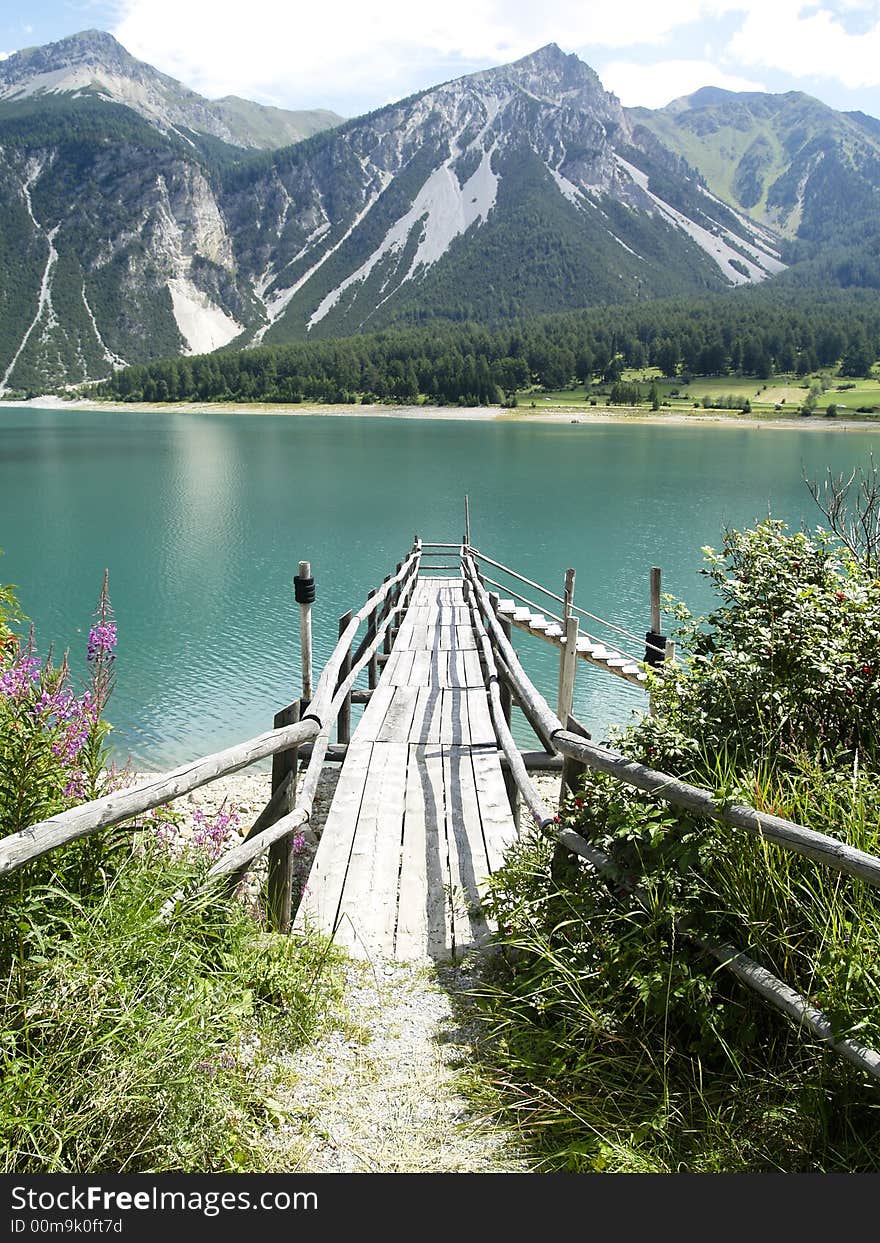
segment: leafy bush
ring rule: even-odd
[[[175,808],[158,808],[132,825],[84,839],[48,853],[0,882],[0,1168],[8,1172],[58,1172],[259,1169],[263,1162],[260,1134],[279,1115],[268,1091],[276,1075],[273,1058],[308,1039],[334,986],[326,970],[327,946],[264,933],[246,903],[204,887],[209,866],[223,848],[238,841],[235,810],[223,808],[212,820],[196,809],[189,831]],[[117,635],[105,581],[88,642],[89,686],[76,695],[66,661],[58,668],[36,656],[33,637],[23,645],[8,629],[18,610],[10,588],[0,595],[0,827],[4,836],[112,788],[116,777],[106,764],[104,710],[112,690]]]
[[[834,764],[851,762],[854,754],[874,755],[880,736],[880,582],[826,532],[790,532],[780,520],[768,519],[751,530],[727,532],[721,553],[704,548],[707,564],[702,572],[710,579],[721,602],[706,619],[693,619],[680,604],[675,609],[681,625],[677,638],[688,654],[685,662],[655,681],[652,691],[655,716],[644,720],[630,746],[655,762],[680,769],[683,753],[700,762],[693,739],[700,739],[700,752],[729,758],[734,765],[749,764],[753,756],[773,756],[777,766],[803,753]]]
[[[880,913],[875,890],[728,827],[709,823],[601,775],[588,774],[563,816],[566,823],[612,860],[603,875],[539,838],[521,844],[493,880],[489,903],[510,962],[485,988],[486,1017],[495,1038],[495,1066],[509,1102],[553,1169],[877,1169],[878,1117],[859,1074],[738,985],[701,946],[732,943],[803,993],[828,1015],[836,1032],[880,1048],[880,971],[876,961]],[[876,675],[880,620],[880,582],[825,532],[792,533],[772,519],[749,531],[727,533],[721,554],[706,548],[707,568],[720,602],[707,618],[695,619],[675,605],[687,654],[682,666],[652,680],[652,714],[615,741],[631,756],[732,798],[818,829],[875,855],[880,849],[880,788],[876,768],[880,704]]]

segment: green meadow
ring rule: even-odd
[[[880,414],[880,378],[854,379],[823,373],[802,377],[789,374],[781,374],[765,380],[750,376],[695,376],[688,380],[663,378],[657,369],[646,368],[639,370],[624,370],[621,383],[637,386],[641,402],[651,406],[651,389],[655,389],[663,408],[681,412],[691,411],[697,406],[705,408],[704,401],[723,402],[725,398],[748,400],[753,415],[799,413],[812,392],[815,401],[813,416],[824,416],[829,405],[834,405],[838,416],[868,417]],[[551,391],[524,391],[519,394],[519,407],[540,409],[565,408],[588,410],[591,406],[608,407],[612,386],[605,381]],[[742,412],[734,409],[729,412],[735,416]],[[876,407],[873,412],[864,407]]]

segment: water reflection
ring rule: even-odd
[[[875,439],[870,433],[777,431],[740,428],[499,424],[308,416],[274,417],[15,410],[4,406],[0,418],[0,580],[16,582],[42,644],[71,645],[75,669],[85,677],[83,642],[106,565],[120,628],[118,684],[112,712],[118,749],[153,767],[165,767],[268,727],[277,708],[295,696],[299,678],[292,580],[299,558],[311,559],[319,588],[313,617],[316,667],[330,654],[340,614],[359,602],[405,552],[414,534],[455,541],[463,534],[462,496],[470,493],[472,537],[486,552],[560,591],[566,566],[577,567],[577,601],[639,635],[648,628],[648,567],[662,565],[665,588],[700,610],[709,604],[707,585],[698,575],[701,544],[720,545],[724,525],[747,525],[771,510],[795,524],[816,519],[801,476],[865,464]],[[584,664],[579,665],[575,711],[600,738],[609,721],[622,721],[645,702],[641,692]],[[556,650],[518,633],[516,643],[527,668],[553,701],[556,688]]]

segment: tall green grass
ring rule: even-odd
[[[200,880],[205,868],[194,859],[172,859],[160,844],[134,851],[125,846],[100,897],[79,898],[68,889],[46,884],[10,894],[16,876],[7,881],[6,910],[20,922],[24,950],[20,976],[11,970],[0,1003],[0,1167],[4,1172],[207,1171],[262,1168],[262,1133],[273,1117],[274,1059],[309,1041],[335,991],[325,946],[265,933],[240,902],[208,897],[175,903],[174,898]]]
[[[613,871],[603,876],[538,836],[519,845],[492,882],[488,903],[502,954],[481,988],[487,1072],[511,1118],[530,1136],[546,1168],[571,1170],[875,1170],[880,1167],[880,1086],[749,992],[697,944],[727,942],[748,953],[827,1013],[835,1032],[880,1050],[880,894],[872,887],[724,825],[705,822],[600,775],[590,774],[564,814],[567,823],[612,859]],[[693,619],[679,608],[689,657],[654,690],[654,713],[617,741],[627,753],[655,767],[841,839],[869,853],[880,854],[880,781],[878,777],[880,582],[825,535],[792,534],[770,520],[749,533],[728,533],[722,555],[707,550],[708,570],[722,601],[707,619]]]

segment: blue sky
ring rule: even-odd
[[[880,117],[880,0],[554,0],[441,0],[431,6],[411,0],[334,0],[333,5],[315,5],[313,0],[88,0],[36,0],[28,5],[14,1],[0,14],[0,53],[50,42],[91,26],[110,31],[133,53],[211,98],[230,93],[290,108],[328,107],[350,117],[443,80],[514,59],[552,40],[587,61],[625,104],[657,106],[708,83],[735,89],[803,90],[840,109],[858,109]]]

